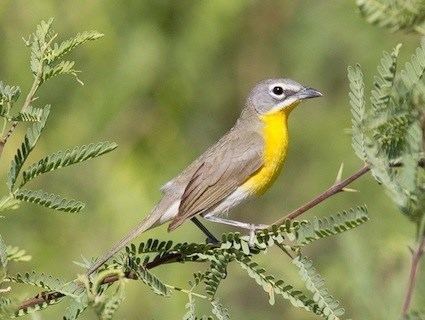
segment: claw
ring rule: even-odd
[[[254,245],[255,234],[256,228],[255,230],[255,225],[251,225],[252,228],[250,230],[250,235],[248,244],[251,249]]]
[[[254,247],[255,233],[258,230],[260,230],[266,229],[270,226],[262,224],[254,225],[256,224],[251,224],[249,229],[250,231],[249,243],[248,243],[250,247]]]

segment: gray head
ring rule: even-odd
[[[319,91],[312,88],[306,87],[290,79],[279,78],[281,79],[271,79],[265,80],[257,84],[251,91],[248,97],[248,106],[254,107],[257,113],[262,114],[273,112],[285,109],[292,110],[301,100],[323,96]]]

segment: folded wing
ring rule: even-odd
[[[217,205],[233,192],[263,166],[262,151],[263,141],[261,136],[256,132],[248,132],[241,137],[230,133],[225,140],[220,142],[208,152],[200,163],[186,186],[180,202],[179,210],[177,215],[170,224],[168,230],[173,230],[183,223],[187,219],[198,214],[204,213]]]

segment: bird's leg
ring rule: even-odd
[[[220,223],[237,227],[248,230],[253,230],[251,229],[258,230],[265,229],[269,227],[268,225],[260,224],[254,224],[227,219],[222,218],[212,215],[205,215],[204,218],[212,222]]]
[[[249,244],[250,247],[253,247],[254,246],[255,232],[255,227],[256,226],[252,225],[252,229],[250,229],[249,240],[248,244]]]
[[[205,215],[204,218],[208,220],[213,222],[225,224],[249,230],[250,232],[250,238],[249,243],[252,247],[253,244],[255,235],[255,231],[258,230],[264,229],[269,227],[268,225],[258,224],[252,224],[238,221],[221,218],[213,215]]]
[[[209,243],[215,244],[219,243],[218,239],[195,217],[192,217],[191,220],[207,237],[208,244]]]

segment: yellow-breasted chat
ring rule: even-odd
[[[170,231],[175,229],[187,220],[199,215],[210,221],[226,224],[250,230],[252,234],[257,229],[261,229],[268,226],[260,224],[252,224],[233,220],[223,217],[231,209],[253,196],[262,194],[272,185],[281,170],[286,157],[289,139],[288,130],[288,118],[293,109],[303,100],[323,96],[318,90],[304,86],[290,79],[281,78],[265,80],[259,83],[250,91],[240,116],[233,127],[216,143],[208,149],[173,179],[166,183],[161,189],[162,197],[150,214],[146,217],[128,234],[96,262],[88,272],[90,274],[119,251],[141,233],[154,227],[170,222],[168,229]]]

